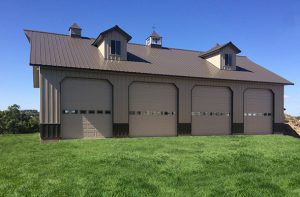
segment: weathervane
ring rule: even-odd
[[[153,31],[155,31],[155,27],[156,29],[155,25],[154,23],[152,27]]]

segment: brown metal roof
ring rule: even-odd
[[[80,38],[75,39],[67,35],[56,34],[29,30],[24,31],[31,44],[30,65],[49,66],[53,66],[67,68],[75,68],[123,72],[148,74],[204,78],[234,80],[266,82],[286,84],[292,84],[291,82],[279,76],[256,64],[244,56],[237,56],[237,71],[231,71],[221,70],[214,66],[206,60],[199,57],[203,52],[197,51],[185,50],[169,48],[153,48],[144,45],[128,43],[127,49],[128,51],[128,61],[113,61],[104,59],[97,47],[91,45],[96,39],[88,38]]]

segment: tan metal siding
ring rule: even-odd
[[[40,68],[40,112],[41,110],[40,117],[40,123],[51,124],[59,124],[60,122],[60,82],[63,78],[61,76],[63,73],[55,71],[56,70],[47,70],[47,71]]]
[[[46,101],[45,100],[44,97],[45,93],[47,90],[43,85],[45,80],[44,79],[43,75],[41,73],[39,79],[40,95],[40,108],[39,119],[40,123],[46,123],[46,121],[44,119],[44,114],[46,113],[45,106],[49,104],[44,102]],[[56,113],[55,115],[57,115]]]
[[[178,89],[178,113],[179,111],[178,118],[180,123],[190,123],[191,121],[191,93],[193,84],[189,81],[187,80],[184,80],[180,81],[176,81],[175,83]]]
[[[232,92],[233,90],[233,123],[242,123],[243,121],[243,117],[239,114],[243,114],[243,89],[246,88],[241,85],[237,85],[235,84],[231,86]]]
[[[222,55],[218,54],[217,55],[210,57],[206,59],[208,61],[215,66],[220,69],[221,67],[221,56]]]
[[[112,75],[110,76],[108,76],[108,77],[110,81],[113,85],[114,86],[113,90],[114,100],[114,122],[121,123],[128,123],[128,88],[130,81],[129,81],[124,77],[119,77]]]
[[[108,79],[113,85],[114,93],[114,116],[113,118],[115,123],[128,123],[128,86],[131,82],[136,81],[174,83],[179,89],[178,95],[179,101],[178,106],[179,116],[178,123],[191,123],[191,88],[196,85],[205,85],[230,87],[233,91],[233,123],[243,123],[243,93],[246,88],[258,88],[271,89],[274,93],[275,104],[274,115],[275,123],[283,123],[283,85],[279,84],[261,83],[220,80],[215,80],[199,79],[172,77],[160,76],[142,75],[118,73],[109,73],[96,71],[76,70],[47,69],[42,67],[40,71],[41,110],[40,119],[41,123],[60,123],[60,87],[60,81],[66,77],[80,77],[87,78]],[[49,106],[53,104],[56,111],[53,108],[49,110]],[[54,92],[50,97],[50,101],[48,96],[50,92]],[[48,116],[53,116],[51,122]]]
[[[272,89],[272,90],[274,94],[274,122],[276,123],[280,123],[284,122],[284,86],[278,86],[273,88]]]

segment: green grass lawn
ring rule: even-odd
[[[193,137],[155,138],[134,138],[95,140],[66,140],[55,143],[40,143],[38,134],[29,134],[25,135],[0,135],[0,196],[231,196],[300,196],[300,139],[280,135],[260,136]]]

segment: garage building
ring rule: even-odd
[[[29,30],[24,31],[30,43],[30,64],[33,70],[33,83],[35,88],[40,88],[40,130],[42,139],[100,138],[113,137],[144,137],[190,135],[200,136],[205,135],[254,134],[269,134],[282,132],[284,117],[284,85],[293,85],[289,81],[271,72],[250,60],[245,56],[237,55],[242,51],[231,42],[222,45],[218,44],[206,51],[200,51],[177,49],[163,46],[162,38],[154,31],[146,40],[146,45],[129,43],[132,37],[117,25],[100,33],[96,39],[81,36],[81,28],[75,23],[69,28],[69,35]]]

